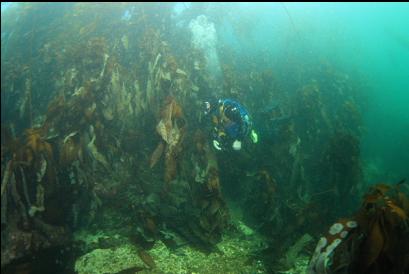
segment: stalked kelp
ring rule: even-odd
[[[152,168],[160,157],[163,150],[164,150],[165,168],[164,181],[168,184],[172,180],[176,178],[177,170],[177,157],[181,150],[181,145],[186,125],[180,105],[172,98],[168,97],[166,100],[166,104],[161,111],[160,120],[156,127],[156,131],[162,138],[162,139],[153,153],[150,166],[151,164]],[[163,141],[165,141],[165,148],[163,148]]]

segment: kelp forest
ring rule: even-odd
[[[378,182],[366,169],[361,159],[361,137],[365,129],[362,120],[368,88],[365,78],[342,69],[323,57],[300,60],[298,55],[284,54],[277,58],[267,51],[245,53],[221,39],[222,26],[228,23],[231,34],[244,46],[253,29],[248,17],[238,21],[232,4],[191,3],[176,14],[174,3],[24,3],[1,13],[1,260],[2,273],[324,273],[403,273],[409,269],[409,206],[407,181]],[[259,137],[257,144],[245,141],[240,151],[218,151],[212,146],[211,123],[203,111],[203,102],[212,98],[234,98],[248,109]],[[288,36],[297,42],[297,32]]]

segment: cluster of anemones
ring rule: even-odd
[[[345,240],[352,230],[358,226],[357,222],[353,220],[343,219],[336,223],[331,226],[328,233],[325,237],[321,237],[317,245],[313,255],[310,261],[309,270],[309,274],[316,274],[327,273],[327,270],[331,264],[332,259],[335,249]]]

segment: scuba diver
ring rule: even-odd
[[[243,140],[250,135],[250,137],[253,143],[258,143],[258,136],[252,128],[252,123],[248,111],[241,104],[234,100],[230,99],[220,99],[212,102],[208,101],[204,102],[205,115],[211,115],[211,119],[213,124],[212,136],[213,140],[213,146],[218,150],[227,150],[231,148],[237,151],[241,149]]]

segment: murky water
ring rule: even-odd
[[[407,257],[402,257],[403,265],[391,259],[408,253],[407,244],[399,245],[407,238],[408,190],[403,178],[409,178],[409,38],[408,31],[409,5],[405,3],[182,3],[1,3],[1,177],[2,273],[17,273],[284,273],[306,273],[310,261],[309,273],[324,273],[319,263],[332,255],[350,258],[348,262],[335,261],[327,268],[342,266],[344,273],[381,273],[385,269],[408,270]],[[314,246],[329,230],[330,236],[319,242],[330,249],[326,255]],[[348,256],[338,246],[349,246]],[[364,242],[357,235],[369,235]],[[377,251],[365,257],[366,250]]]

